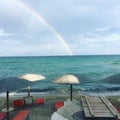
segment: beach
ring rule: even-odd
[[[46,120],[50,120],[53,113],[56,112],[55,107],[55,103],[58,101],[65,101],[69,100],[69,95],[63,94],[46,94],[42,95],[41,94],[37,95],[31,95],[33,96],[34,106],[32,107],[27,107],[23,109],[29,109],[31,112],[31,117],[30,115],[31,120],[40,120],[38,119]],[[120,101],[119,103],[120,96],[107,96],[107,99],[115,106],[120,109]],[[79,106],[81,99],[81,94],[74,94],[73,97],[74,101],[75,99],[75,104],[77,104],[76,108],[74,104],[75,109],[79,111]],[[13,103],[13,101],[19,99],[23,99],[24,96],[23,96],[19,95],[21,96],[16,96],[12,97],[10,96],[9,106],[14,108]],[[37,98],[44,98],[45,100],[45,105],[36,106],[35,103],[35,102]],[[1,97],[0,100],[0,110],[1,110],[6,107],[6,99],[5,97]],[[68,120],[70,119],[71,120],[74,120],[74,119],[71,119],[70,117],[69,114],[73,114],[69,107],[66,108],[69,110],[68,114],[66,114],[67,111],[62,113],[61,111],[60,114],[64,115],[62,116],[68,117]],[[20,109],[15,109],[11,112],[10,113],[10,120],[12,120],[16,114],[20,111],[22,110]],[[76,112],[77,114],[77,111]],[[75,119],[76,120],[78,119]]]
[[[23,109],[30,109],[31,113],[31,120],[40,120],[38,119],[46,120],[50,120],[52,113],[55,112],[55,105],[56,101],[60,100],[64,100],[63,101],[67,99],[68,98],[70,97],[65,95],[61,95],[53,94],[54,95],[50,94],[44,95],[39,94],[41,95],[36,94],[38,95],[33,95],[33,100],[34,102],[33,102],[35,106],[35,102],[38,97],[39,98],[44,98],[45,100],[45,105],[29,107]],[[27,95],[22,96],[21,95],[17,96],[10,96],[9,100],[10,98],[9,105],[10,107],[14,107],[13,102],[15,100],[20,99],[24,99],[22,98],[26,96]],[[6,99],[5,97],[1,97],[0,100],[0,111],[2,111],[2,109],[6,107]],[[11,112],[10,113],[10,119],[11,119],[22,109],[18,109],[16,110],[15,110]]]

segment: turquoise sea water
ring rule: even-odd
[[[83,89],[87,90],[92,89],[92,90],[100,88],[102,89],[109,88],[119,88],[120,84],[112,82],[111,84],[109,83],[104,82],[103,80],[108,78],[112,79],[111,76],[115,76],[113,78],[117,79],[120,80],[119,76],[120,72],[120,55],[113,55],[115,56],[110,55],[102,56],[59,56],[39,57],[0,57],[0,80],[4,80],[2,79],[5,78],[9,80],[9,78],[17,78],[25,74],[32,74],[30,73],[37,74],[41,74],[45,76],[46,78],[44,81],[36,82],[30,86],[34,89],[44,90],[48,91],[57,90],[62,88],[67,90],[68,86],[66,85],[57,85],[52,82],[54,80],[58,77],[59,77],[65,74],[72,74],[76,75],[79,79],[81,83],[79,85],[75,85],[73,89]]]

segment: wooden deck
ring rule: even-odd
[[[120,116],[118,112],[117,111],[109,101],[104,97],[89,97],[85,96],[80,99],[82,99],[82,103],[85,116],[85,118],[100,118],[105,119],[103,118],[108,119],[113,119],[115,120],[120,119]]]

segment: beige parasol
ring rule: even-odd
[[[32,82],[45,79],[45,77],[41,75],[35,74],[26,74],[22,76],[19,78],[25,79],[29,81],[33,81]]]
[[[70,86],[70,99],[72,102],[72,85],[75,84],[79,84],[80,83],[77,77],[73,75],[69,74],[65,74],[67,75],[64,75],[53,82],[56,82],[54,83],[65,84],[69,84]]]
[[[26,74],[24,75],[18,78],[20,78],[25,79],[29,81],[33,82],[45,79],[46,78],[42,75],[34,74]],[[30,84],[28,87],[28,96],[30,96]]]

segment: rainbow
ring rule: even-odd
[[[20,7],[24,9],[28,12],[33,16],[37,18],[38,20],[44,24],[53,32],[64,47],[67,51],[69,55],[73,55],[73,53],[68,44],[64,38],[62,36],[53,26],[48,23],[50,22],[46,22],[48,21],[42,16],[34,10],[28,6],[28,5],[23,2],[19,0],[20,1],[16,0],[8,0],[11,2]]]

